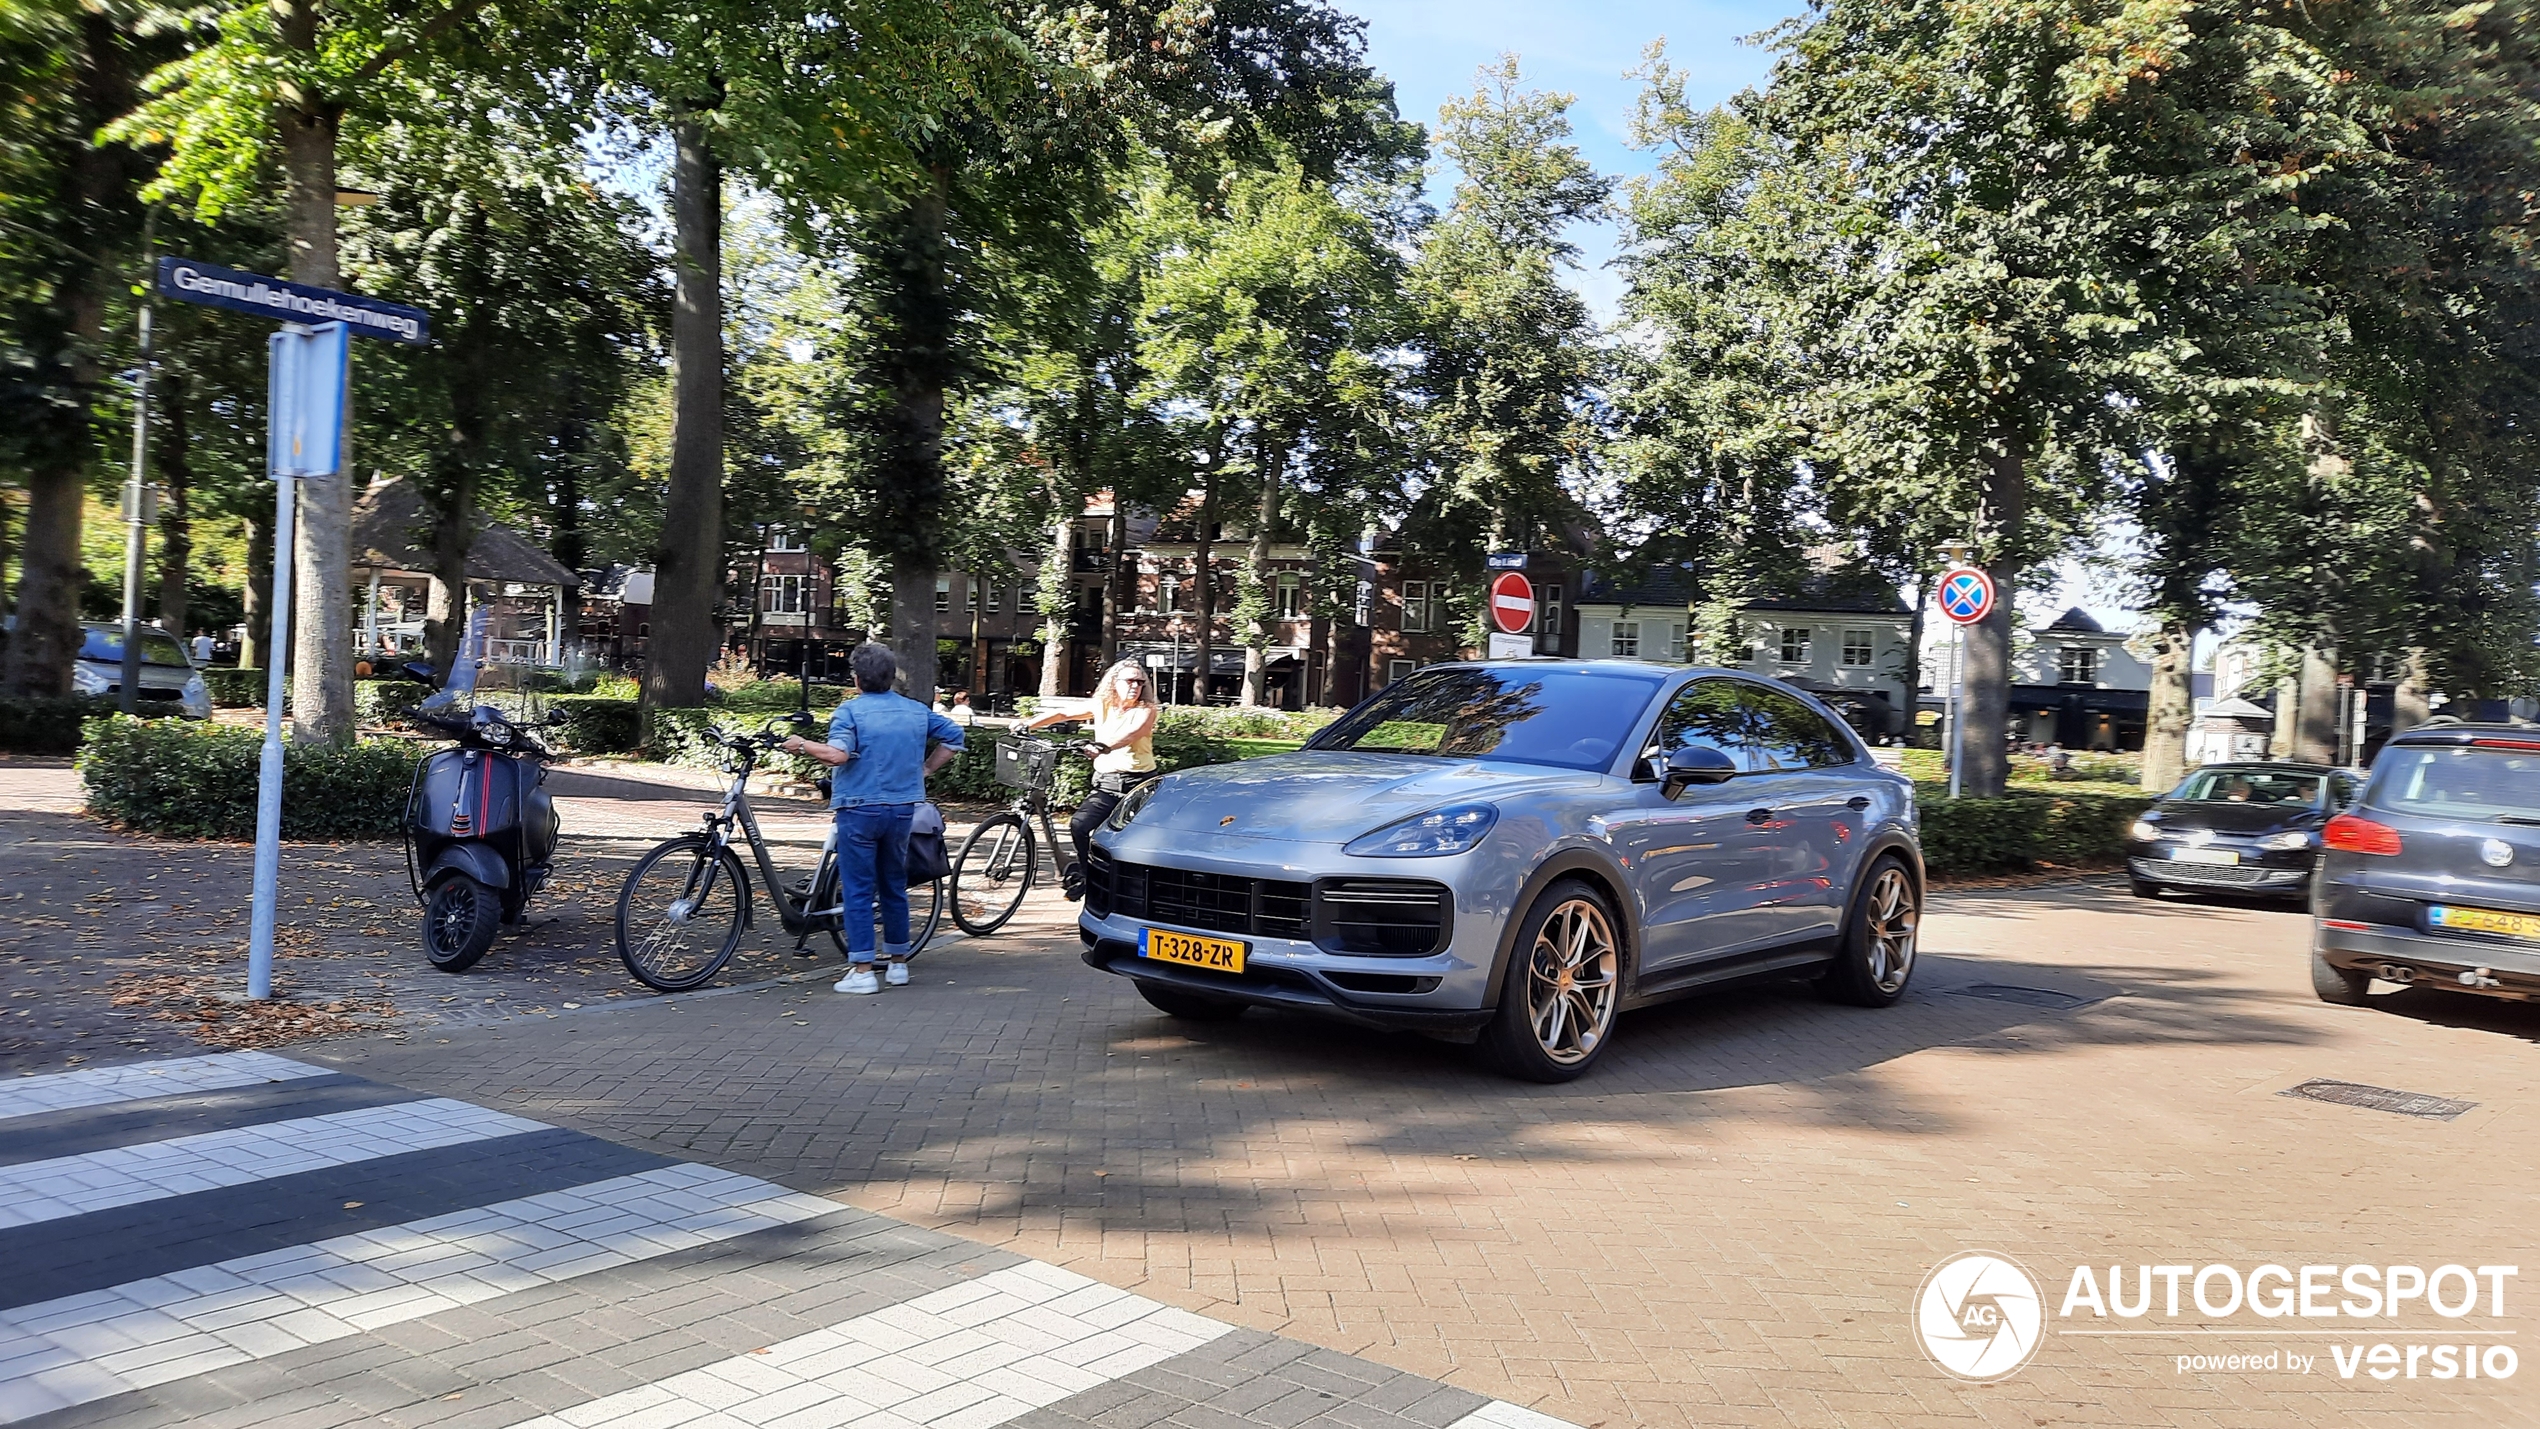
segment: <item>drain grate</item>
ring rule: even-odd
[[[2327,1079],[2313,1079],[2281,1092],[2282,1096],[2298,1097],[2326,1103],[2370,1109],[2426,1119],[2451,1120],[2476,1107],[2477,1103]]]
[[[2068,1010],[2088,1005],[2102,999],[2053,990],[2012,985],[1992,984],[1975,984],[1949,990],[1957,995],[1983,998],[2035,1007]]]

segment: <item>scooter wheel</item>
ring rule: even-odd
[[[474,965],[492,945],[502,917],[499,897],[492,889],[465,874],[452,874],[433,885],[428,893],[424,913],[423,945],[429,962],[443,972],[460,973]]]

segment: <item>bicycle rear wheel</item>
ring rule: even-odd
[[[646,854],[628,876],[617,902],[615,921],[616,948],[629,972],[648,987],[665,992],[685,991],[705,984],[730,960],[741,938],[746,885],[741,865],[729,849],[717,849],[695,834],[669,840]]]
[[[949,880],[953,918],[964,932],[977,937],[993,933],[1013,917],[1031,887],[1037,861],[1036,840],[1028,824],[1018,815],[1008,811],[982,821],[968,836],[954,860]]]
[[[946,901],[947,877],[908,887],[910,926],[909,957],[913,957],[925,948],[938,928]],[[838,908],[842,903],[835,861],[825,864],[820,884],[811,906],[815,909]],[[825,933],[842,959],[848,956],[847,942],[841,928],[832,925]],[[875,936],[877,948],[887,945],[877,903]]]

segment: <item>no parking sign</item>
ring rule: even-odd
[[[1961,625],[1980,623],[1990,614],[1996,599],[1996,588],[1990,576],[1979,567],[1963,567],[1946,574],[1938,587],[1937,598],[1942,613],[1950,620]]]

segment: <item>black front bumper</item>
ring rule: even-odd
[[[1366,1003],[1357,999],[1318,970],[1295,968],[1252,968],[1237,976],[1144,958],[1127,940],[1106,938],[1090,943],[1082,957],[1087,965],[1100,971],[1195,994],[1329,1015],[1370,1027],[1416,1031],[1452,1037],[1477,1031],[1493,1017],[1493,1009],[1425,1009]]]
[[[2216,892],[2239,892],[2256,894],[2299,893],[2307,890],[2314,870],[2309,854],[2297,865],[2276,865],[2248,862],[2232,865],[2208,865],[2155,856],[2136,850],[2129,853],[2128,872],[2135,879],[2174,888]]]

